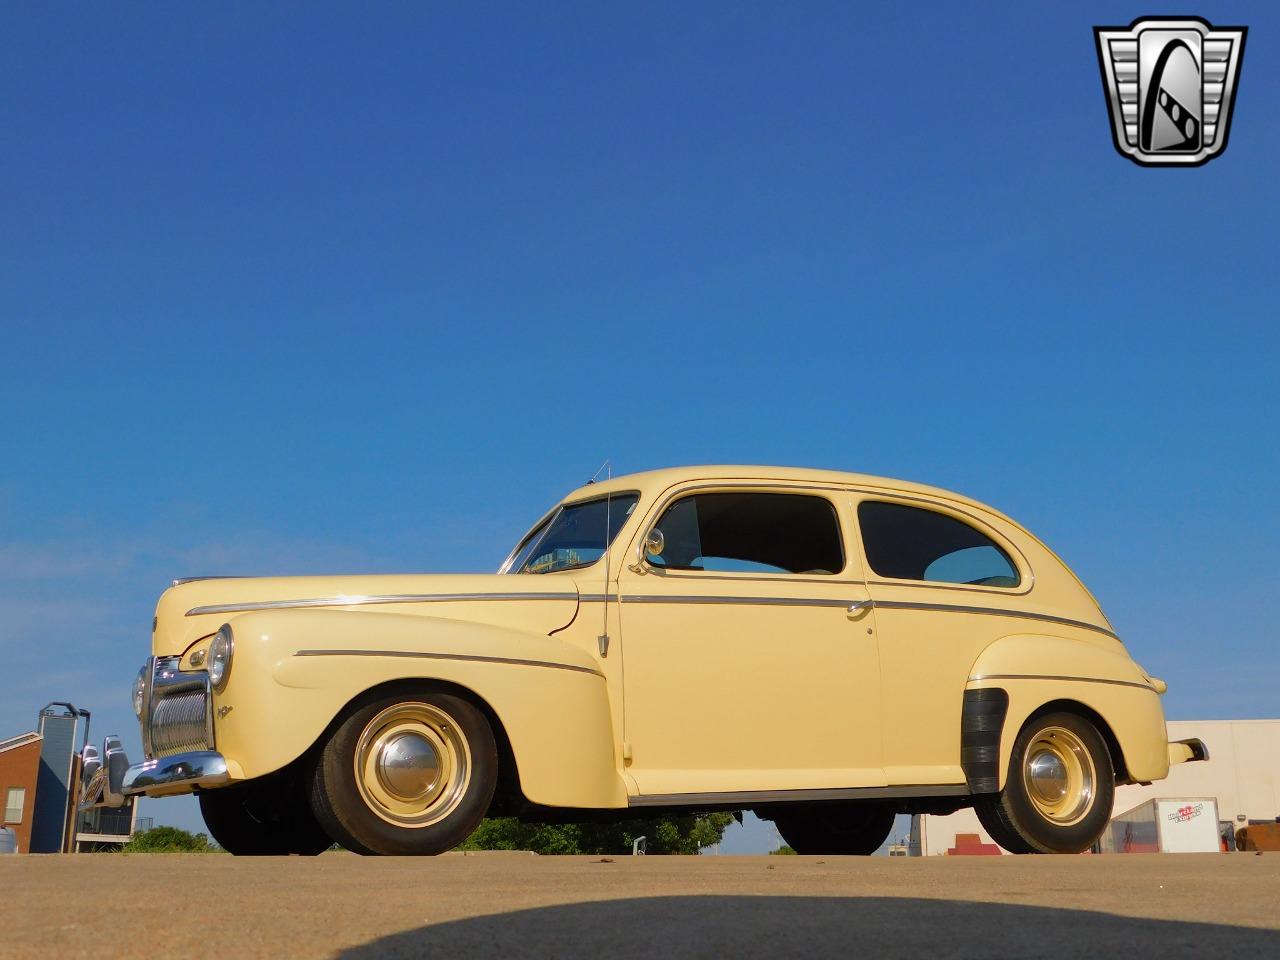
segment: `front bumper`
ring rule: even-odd
[[[220,786],[230,780],[227,761],[215,748],[211,686],[208,673],[202,670],[182,671],[178,656],[151,657],[143,670],[140,719],[143,748],[148,760],[130,766],[119,737],[108,736],[101,752],[86,744],[82,756],[80,808],[122,807],[130,796],[144,795],[154,797],[185,793],[200,788]]]
[[[220,753],[213,751],[192,751],[149,760],[129,767],[124,776],[122,791],[124,795],[143,795],[155,797],[188,792],[195,788],[213,787],[225,784],[230,778],[226,761]]]
[[[222,755],[214,751],[195,751],[175,754],[129,766],[118,738],[109,737],[105,748],[112,762],[106,764],[100,763],[97,749],[90,745],[85,747],[79,808],[85,810],[101,807],[121,808],[131,796],[159,797],[190,792],[196,788],[216,787],[227,783],[230,779],[227,763]]]
[[[180,754],[172,754],[130,765],[119,737],[107,738],[104,750],[110,761],[103,764],[95,745],[84,748],[79,809],[88,810],[102,806],[121,808],[131,796],[171,796],[175,794],[188,794],[197,787],[218,787],[231,780],[226,759],[214,750],[193,750]]]

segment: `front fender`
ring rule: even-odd
[[[214,695],[215,738],[233,779],[252,779],[280,769],[306,752],[357,695],[384,683],[407,679],[440,680],[463,687],[488,704],[504,727],[514,754],[522,790],[530,801],[550,806],[605,807],[626,805],[619,752],[613,741],[609,699],[604,678],[588,653],[552,637],[472,622],[379,612],[335,610],[278,610],[247,613],[229,620],[235,639],[235,654],[224,690]]]
[[[1167,777],[1169,762],[1165,720],[1156,687],[1117,641],[1110,645],[1046,635],[1023,634],[1005,637],[986,648],[971,669],[967,689],[1002,688],[1008,695],[1008,708],[1001,731],[999,750],[999,787],[1006,783],[1013,742],[1025,722],[1045,705],[1061,701],[1077,703],[1096,713],[1109,726],[1130,781],[1152,781]]]

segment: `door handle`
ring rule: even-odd
[[[847,608],[847,613],[852,617],[856,617],[873,608],[875,602],[871,599],[852,601]]]

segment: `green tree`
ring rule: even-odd
[[[211,845],[205,833],[194,834],[178,828],[169,826],[160,826],[136,834],[121,848],[124,853],[181,853],[194,852],[199,853],[210,852],[216,848]]]
[[[640,819],[601,823],[549,824],[524,823],[514,818],[486,819],[459,848],[463,850],[528,850],[545,855],[630,855],[635,839],[644,836],[647,854],[695,854],[702,848],[718,843],[735,816],[729,812],[697,815]]]

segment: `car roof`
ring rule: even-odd
[[[941,488],[903,480],[859,473],[819,469],[760,465],[692,465],[659,469],[617,476],[579,487],[564,498],[563,503],[586,499],[617,491],[638,490],[644,494],[654,494],[677,484],[700,480],[709,481],[768,481],[772,480],[844,487],[856,487],[919,495],[946,500],[978,508],[1017,525],[1015,521],[988,505],[958,493]]]

